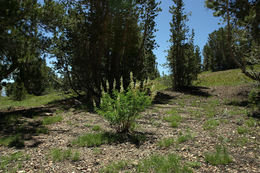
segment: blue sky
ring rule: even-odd
[[[194,39],[195,44],[199,46],[202,52],[203,46],[207,43],[208,34],[212,33],[215,30],[222,26],[217,24],[220,22],[218,18],[214,17],[212,11],[204,7],[204,0],[184,0],[186,13],[190,12],[192,13],[187,24],[191,31],[192,27],[195,31],[195,41]],[[173,5],[173,0],[162,0],[161,6],[162,10],[156,19],[157,27],[158,31],[156,33],[156,40],[159,46],[154,52],[157,58],[158,68],[162,75],[163,70],[166,75],[169,71],[160,65],[166,63],[166,57],[167,53],[164,51],[169,49],[170,44],[168,41],[170,37],[170,26],[169,22],[171,21],[172,16],[169,12],[169,7]]]

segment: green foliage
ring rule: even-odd
[[[119,89],[120,85],[120,77],[124,77],[124,87],[126,88],[130,82],[128,74],[132,71],[135,75],[136,79],[143,80],[147,77],[156,78],[158,74],[156,58],[152,51],[156,47],[155,37],[156,25],[154,20],[160,10],[159,3],[154,0],[148,1],[136,1],[132,3],[129,1],[106,1],[106,4],[102,1],[76,1],[72,3],[60,3],[62,15],[58,15],[52,26],[55,27],[53,32],[55,36],[53,40],[54,43],[52,52],[57,58],[56,68],[64,75],[65,84],[78,93],[82,91],[86,94],[86,100],[91,105],[93,100],[98,102],[101,95],[101,85],[105,85],[107,80],[111,89],[112,88],[114,79],[116,82],[116,88]]]
[[[205,156],[205,161],[213,165],[226,165],[232,162],[233,162],[233,160],[229,155],[227,151],[226,147],[218,145],[216,148],[216,152],[210,153],[206,153]]]
[[[139,163],[137,168],[137,172],[145,172],[143,173],[157,172],[172,173],[170,172],[179,173],[189,173],[193,172],[191,169],[185,166],[182,166],[181,162],[180,164],[180,159],[177,155],[171,154],[170,154],[167,156],[153,155]]]
[[[128,166],[128,163],[125,161],[121,161],[113,163],[112,163],[103,168],[98,172],[102,173],[117,173],[123,170]]]
[[[172,145],[173,145],[175,141],[174,140],[173,138],[165,138],[163,139],[158,142],[158,146],[161,148],[168,148]]]
[[[80,155],[78,151],[73,152],[71,149],[65,150],[55,148],[50,151],[50,155],[53,161],[56,162],[61,162],[65,160],[69,160],[75,162],[80,160]]]
[[[16,172],[18,168],[22,166],[22,162],[29,159],[29,156],[28,155],[24,155],[22,152],[16,152],[9,155],[10,156],[5,156],[1,155],[0,158],[0,171],[9,172]]]
[[[101,99],[100,108],[96,108],[97,113],[109,121],[110,125],[115,128],[118,132],[129,132],[129,131],[133,126],[136,118],[140,117],[139,113],[141,112],[147,107],[151,104],[151,98],[145,94],[147,93],[140,90],[140,83],[136,83],[136,86],[133,81],[133,77],[131,77],[131,83],[127,91],[124,91],[123,87],[123,83],[121,79],[121,87],[120,91],[113,89],[113,91],[112,95],[103,91]]]
[[[218,71],[236,68],[237,66],[232,60],[230,57],[230,52],[228,46],[227,28],[221,28],[208,35],[209,36],[208,41],[204,47],[203,50],[204,62],[203,64],[205,72],[210,70],[213,71]]]
[[[218,126],[220,125],[220,121],[218,120],[212,119],[207,120],[204,124],[203,127],[204,130],[213,130]]]
[[[42,121],[43,126],[44,125],[48,125],[53,124],[59,122],[61,122],[63,120],[62,116],[56,115],[57,116],[52,116],[44,117]]]

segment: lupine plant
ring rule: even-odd
[[[110,125],[115,128],[117,132],[122,133],[127,133],[134,127],[135,121],[140,116],[140,112],[144,111],[144,109],[150,105],[156,93],[155,94],[154,88],[149,79],[143,82],[142,87],[140,81],[134,82],[132,73],[130,73],[130,78],[131,82],[126,91],[123,86],[123,78],[121,78],[121,86],[119,91],[115,89],[115,81],[113,86],[112,94],[106,93],[102,87],[102,95],[100,105],[101,106],[97,107],[94,102],[95,109],[97,113],[109,121]],[[107,83],[107,91],[109,91],[109,87]]]

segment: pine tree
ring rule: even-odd
[[[173,75],[173,88],[178,89],[182,89],[188,87],[192,84],[192,80],[196,79],[198,73],[196,69],[198,64],[197,58],[194,51],[194,32],[192,32],[192,36],[188,42],[188,34],[189,30],[186,24],[187,20],[188,20],[187,16],[184,11],[184,4],[182,0],[173,0],[174,4],[170,9],[170,13],[172,14],[172,20],[170,24],[171,28],[171,37],[170,41],[172,45],[171,45],[167,59],[168,59],[170,69]]]

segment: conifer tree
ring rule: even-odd
[[[167,59],[168,59],[168,63],[172,73],[173,88],[178,89],[182,89],[188,87],[192,84],[192,80],[196,79],[198,73],[196,69],[198,66],[199,61],[198,61],[194,51],[194,32],[192,32],[192,35],[188,42],[188,34],[189,30],[186,24],[188,17],[186,13],[185,15],[184,9],[184,5],[183,0],[173,0],[174,4],[170,9],[170,13],[172,14],[172,20],[170,24],[171,28],[171,40],[170,38],[171,45]]]

